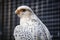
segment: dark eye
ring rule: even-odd
[[[27,11],[24,9],[23,9],[22,8],[23,12]]]

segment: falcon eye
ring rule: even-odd
[[[23,12],[27,11],[25,10],[27,9],[22,9]]]

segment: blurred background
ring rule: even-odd
[[[16,8],[22,5],[26,5],[30,7],[31,7],[34,12],[45,25],[46,25],[50,32],[52,36],[52,40],[60,40],[60,1],[58,0],[0,0],[0,40],[15,40],[13,36],[13,32],[16,25],[19,25],[19,19],[17,15],[15,13]]]

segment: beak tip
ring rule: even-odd
[[[18,13],[19,10],[15,10],[15,14],[19,14],[19,11]]]

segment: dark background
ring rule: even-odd
[[[31,7],[34,12],[41,20],[47,27],[49,30],[52,36],[52,40],[60,40],[60,29],[59,31],[60,27],[60,1],[58,0],[0,0],[0,40],[14,40],[13,33],[13,29],[14,31],[15,26],[19,24],[19,19],[17,15],[16,16],[15,11],[17,7],[22,5],[26,5],[30,7]]]

